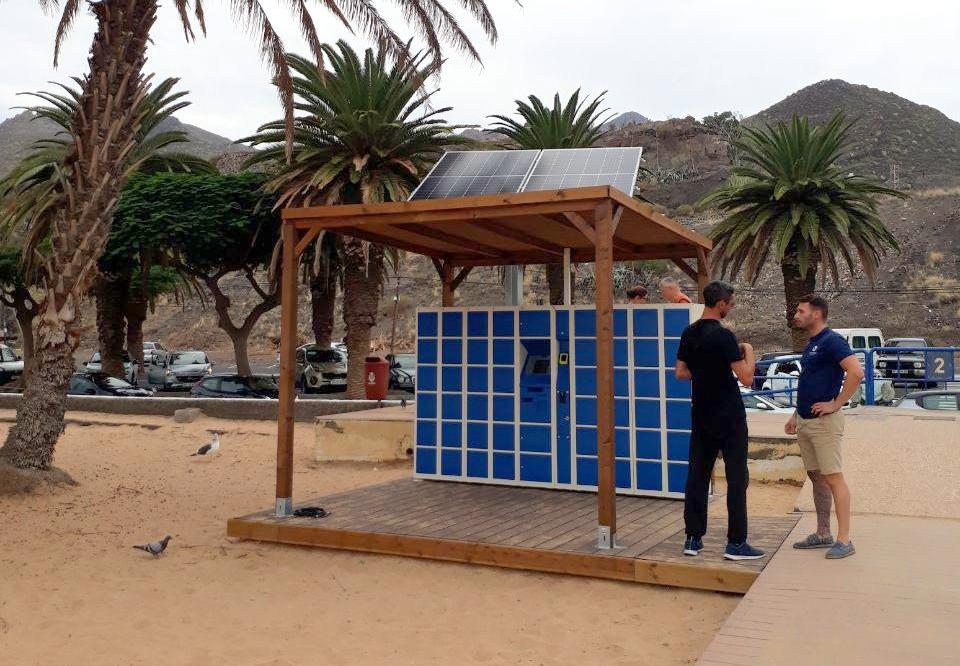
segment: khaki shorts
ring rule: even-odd
[[[842,453],[841,448],[844,426],[844,416],[838,411],[820,418],[805,419],[798,416],[797,423],[797,439],[806,470],[819,470],[821,474],[834,474],[842,471]]]

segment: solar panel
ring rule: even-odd
[[[519,192],[540,151],[536,150],[504,150],[500,151],[453,151],[445,153],[411,195],[409,200],[448,198],[476,195]]]
[[[543,150],[521,191],[537,191],[603,185],[610,185],[629,195],[633,194],[642,152],[642,147],[613,147],[607,148],[573,149],[551,149]]]

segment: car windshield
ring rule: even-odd
[[[134,388],[131,384],[121,379],[108,375],[103,374],[99,375],[91,375],[90,378],[96,385],[102,388],[115,390],[120,389],[129,389]]]
[[[278,390],[278,386],[273,376],[255,376],[248,379],[248,384],[253,390],[274,391]]]
[[[306,357],[308,362],[313,363],[322,363],[339,362],[343,360],[341,354],[335,350],[329,349],[308,348],[306,351]]]
[[[887,344],[891,347],[908,347],[906,348],[927,347],[924,339],[900,339],[898,340],[892,340]]]
[[[101,355],[99,352],[95,352],[91,357],[89,363],[101,363]],[[124,363],[129,363],[130,359],[129,355],[125,350],[122,354],[122,358]]]
[[[201,352],[180,352],[178,353],[173,353],[170,357],[169,365],[175,365],[205,364],[208,362],[205,353]]]
[[[413,369],[416,364],[415,355],[411,354],[397,354],[392,357],[393,362],[400,367],[406,369]]]

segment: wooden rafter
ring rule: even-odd
[[[595,246],[597,242],[597,235],[595,230],[591,224],[582,216],[576,212],[571,211],[561,213],[563,217],[578,230],[589,240],[591,244]]]

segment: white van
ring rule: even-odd
[[[886,346],[882,332],[879,328],[838,328],[833,330],[840,335],[845,338],[850,347],[855,350],[863,350],[876,348]]]

